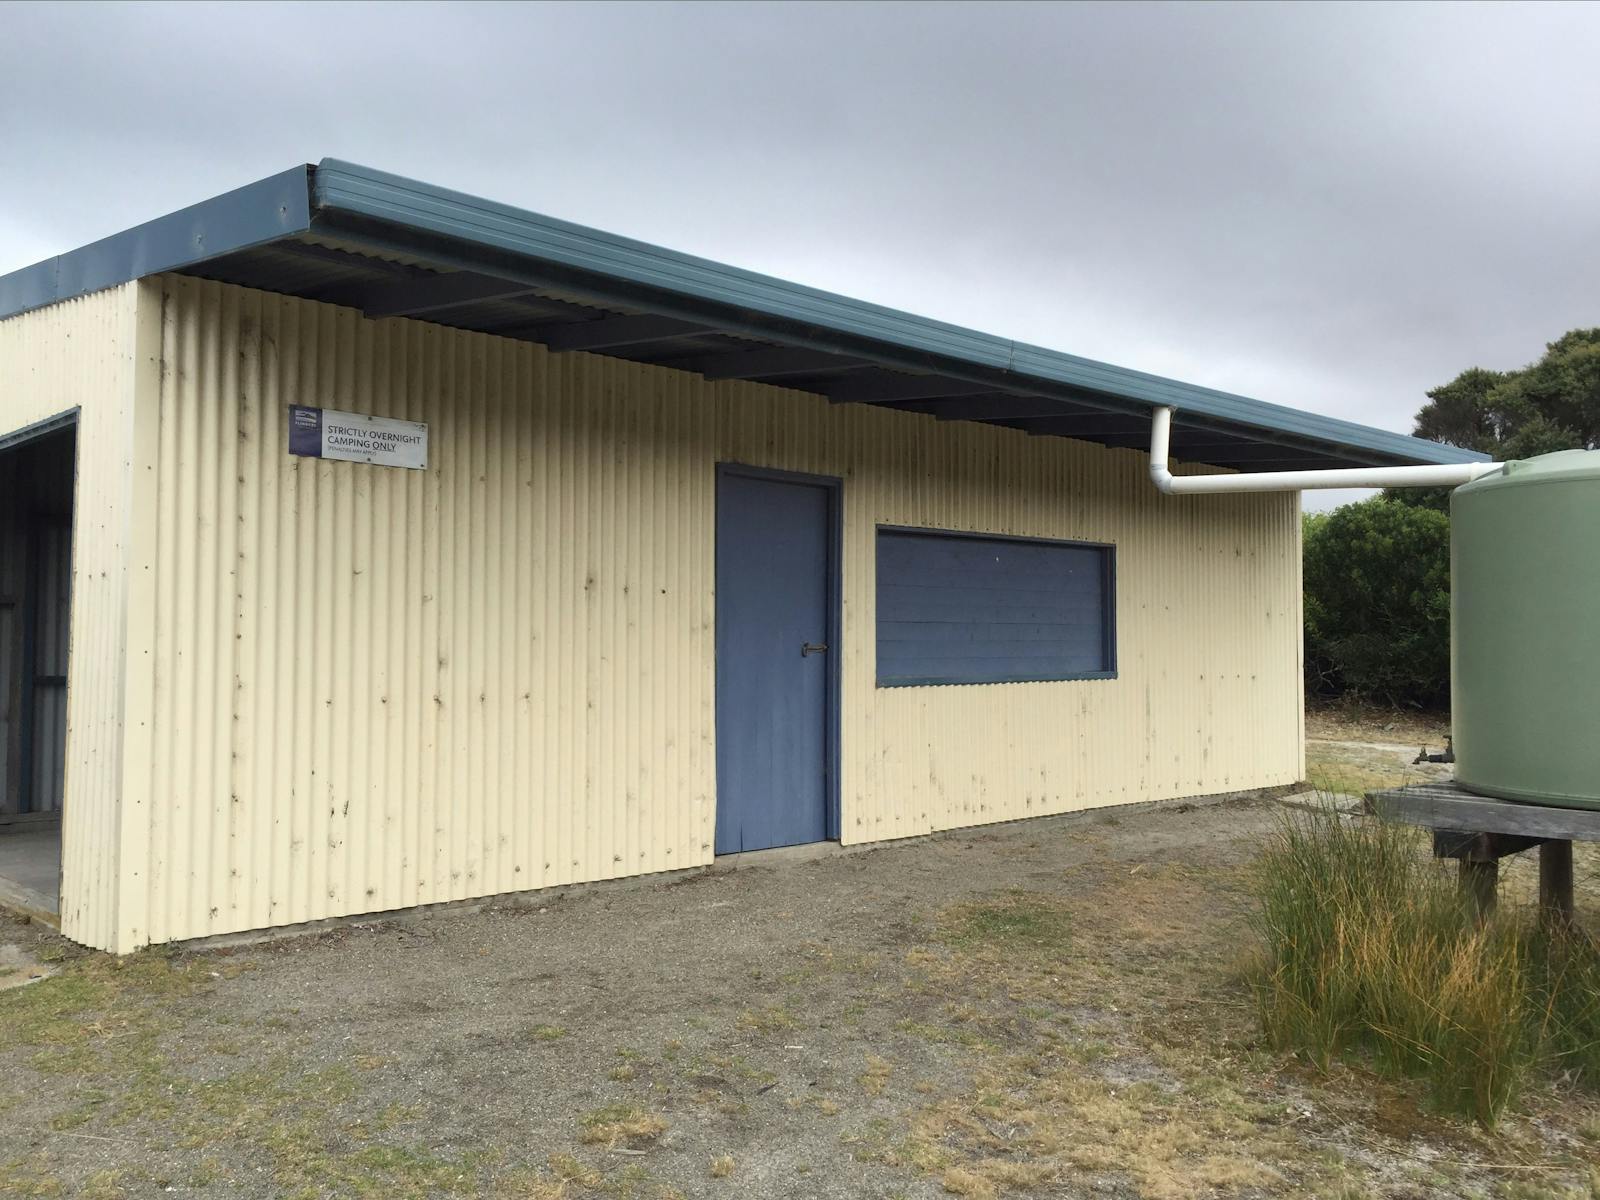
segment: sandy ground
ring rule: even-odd
[[[1352,704],[1311,702],[1307,705],[1306,722],[1308,736],[1323,739],[1365,742],[1400,743],[1415,748],[1425,742],[1431,750],[1442,750],[1446,736],[1451,730],[1449,714],[1409,709],[1384,709]]]
[[[1347,1066],[1326,1078],[1262,1048],[1239,969],[1249,951],[1247,872],[1252,853],[1285,810],[1263,799],[1082,820],[1045,818],[874,850],[552,897],[547,905],[370,925],[225,952],[140,954],[120,962],[75,951],[36,925],[0,922],[0,942],[57,970],[53,977],[0,992],[0,1195],[62,1196],[909,1197],[1453,1196],[1588,1197],[1600,1155],[1600,1105],[1562,1080],[1543,1080],[1494,1134],[1422,1111],[1416,1090]],[[1600,924],[1594,855],[1581,861],[1586,919]],[[1510,900],[1527,899],[1533,876],[1524,864],[1508,873]]]
[[[1452,765],[1414,762],[1424,747],[1431,753],[1444,751],[1450,728],[1448,715],[1336,705],[1309,705],[1306,716],[1306,768],[1308,781],[1320,791],[1358,796],[1371,789],[1452,778]]]

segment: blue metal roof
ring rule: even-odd
[[[542,342],[554,350],[587,350],[724,378],[749,378],[821,393],[839,402],[869,403],[1116,445],[1143,446],[1152,407],[1174,407],[1173,457],[1251,470],[1342,465],[1478,461],[1478,453],[1135,371],[889,309],[341,161],[325,158],[0,278],[0,318],[150,274],[177,271],[359,307],[372,317],[405,316]]]

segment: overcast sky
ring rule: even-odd
[[[1600,320],[1600,5],[755,5],[0,5],[0,273],[298,163],[332,155],[990,332],[1405,432],[1426,390],[1469,366],[1518,367],[1564,330]]]

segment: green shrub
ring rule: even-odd
[[[1448,488],[1390,490],[1380,498],[1305,519],[1306,669],[1311,693],[1429,707],[1448,703]],[[1416,414],[1415,436],[1485,452],[1498,461],[1525,458],[1563,449],[1600,446],[1600,328],[1572,330],[1547,345],[1540,360],[1512,372],[1472,368],[1427,393],[1428,403]]]
[[[1304,519],[1304,566],[1305,658],[1308,688],[1314,695],[1341,695],[1399,705],[1434,707],[1449,703],[1449,521],[1445,513],[1377,498]]]
[[[1600,1086],[1600,952],[1582,936],[1550,934],[1524,915],[1508,912],[1482,923],[1461,899],[1452,876],[1426,855],[1426,839],[1413,829],[1342,817],[1332,810],[1286,818],[1261,855],[1255,882],[1263,956],[1254,982],[1263,1031],[1274,1048],[1300,1054],[1324,1069],[1346,1052],[1364,1054],[1382,1072],[1423,1078],[1440,1109],[1467,1114],[1491,1126],[1540,1062]]]

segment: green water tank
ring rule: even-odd
[[[1511,463],[1503,470],[1456,489],[1451,496],[1452,618],[1452,699],[1457,781],[1473,790],[1507,799],[1600,810],[1600,451],[1573,450]]]

